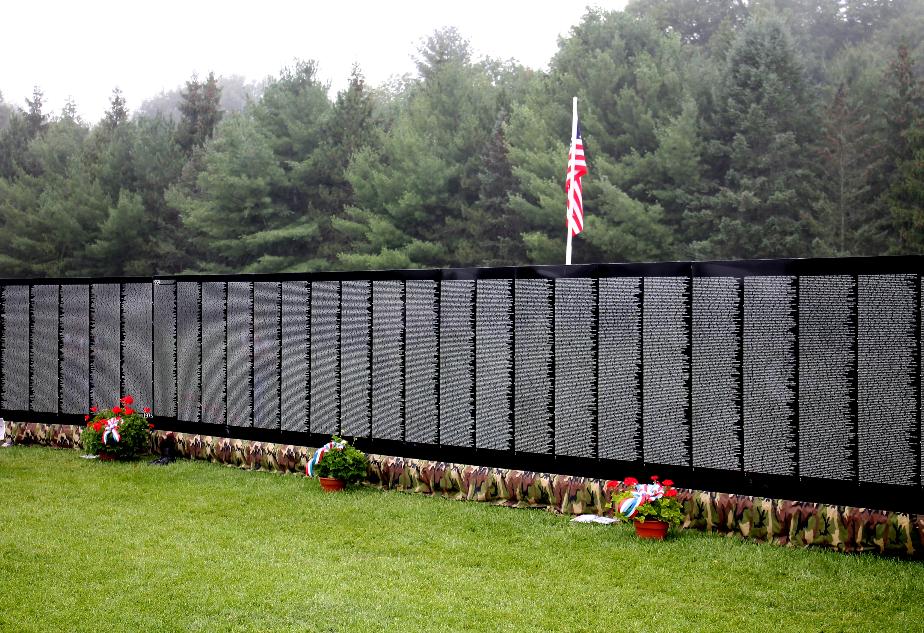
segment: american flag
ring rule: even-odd
[[[584,221],[581,178],[588,172],[584,152],[584,148],[579,125],[578,123],[575,136],[572,140],[568,158],[568,164],[566,178],[567,208],[566,217],[571,236],[579,234],[583,229]]]

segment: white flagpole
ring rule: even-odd
[[[567,231],[566,254],[566,258],[565,265],[571,265],[572,247],[572,236],[570,228],[570,221],[567,226]]]
[[[567,235],[565,265],[571,265],[572,251],[572,223],[570,207],[570,195],[566,205],[566,227]],[[569,148],[569,173],[573,168],[571,157],[571,152],[577,133],[577,97],[573,97],[573,108],[572,129],[571,140]]]

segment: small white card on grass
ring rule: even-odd
[[[584,523],[590,523],[611,524],[617,522],[618,520],[614,518],[607,517],[591,514],[582,514],[572,519],[571,522]]]

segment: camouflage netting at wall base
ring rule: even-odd
[[[804,502],[800,502],[681,489],[678,497],[685,510],[684,527],[792,546],[820,546],[847,552],[871,551],[924,560],[924,516]],[[544,508],[567,514],[604,513],[605,480],[374,455],[370,455],[369,483],[380,488],[444,496],[452,499],[478,501],[519,508]],[[246,469],[302,474],[314,448],[217,437],[155,431],[152,450],[159,453],[170,447],[174,455],[194,459],[201,459]],[[16,444],[36,444],[67,448],[79,447],[80,426],[8,422],[7,432]]]
[[[6,434],[13,444],[35,444],[63,448],[79,448],[81,428],[73,425],[25,423],[17,422],[6,422]]]

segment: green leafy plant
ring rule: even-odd
[[[683,516],[681,504],[676,500],[677,492],[672,481],[668,479],[661,482],[657,475],[652,475],[650,484],[641,484],[633,477],[628,477],[623,481],[608,481],[605,487],[611,495],[611,501],[605,506],[623,517],[643,523],[647,520],[657,520],[666,522],[670,527],[681,523]]]
[[[153,426],[148,417],[150,410],[146,406],[141,414],[132,408],[133,398],[129,394],[120,399],[120,404],[107,409],[99,410],[95,407],[91,407],[90,414],[85,416],[87,423],[81,434],[81,443],[86,452],[99,455],[104,454],[120,459],[128,459],[147,452],[150,447],[150,431]]]
[[[320,477],[328,477],[341,480],[348,484],[364,480],[368,473],[368,460],[365,454],[337,436],[333,436],[330,448],[322,453],[315,467],[314,474]]]

